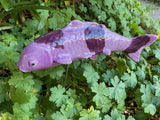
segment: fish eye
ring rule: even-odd
[[[31,63],[31,66],[35,66],[35,63]]]
[[[33,61],[30,61],[28,62],[29,66],[33,67],[37,64]]]

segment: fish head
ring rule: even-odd
[[[19,69],[23,72],[27,72],[43,69],[51,67],[52,63],[51,57],[48,50],[47,51],[44,47],[40,46],[37,44],[33,42],[31,43],[25,48],[24,49],[21,55],[17,65]]]

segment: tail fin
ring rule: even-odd
[[[124,50],[135,62],[138,62],[139,60],[140,54],[143,48],[144,48],[152,44],[158,37],[157,35],[148,34],[148,35],[141,36],[133,38],[131,43],[129,47],[128,48]]]

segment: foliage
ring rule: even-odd
[[[158,3],[159,5],[160,0],[144,0],[146,1],[150,1],[156,3]]]
[[[26,16],[24,14],[27,14],[29,12],[36,18],[38,19],[36,20],[40,20],[40,15],[39,17],[37,9],[44,9],[53,10],[50,8],[46,7],[43,5],[40,4],[45,4],[41,1],[43,0],[33,0],[29,1],[19,0],[1,0],[0,2],[1,4],[0,9],[1,7],[0,11],[1,9],[0,21],[2,20],[6,20],[4,21],[8,20],[4,18],[7,17],[9,14],[10,16],[10,17],[14,19],[17,23],[20,22],[24,22],[26,18],[25,18]],[[29,17],[28,15],[27,18],[28,17]]]
[[[12,26],[9,31],[1,31],[2,35],[0,37],[0,54],[2,57],[0,60],[0,120],[5,120],[9,119],[18,120],[52,120],[78,120],[76,119],[85,120],[133,120],[137,119],[138,120],[160,114],[158,110],[160,106],[160,71],[160,53],[160,41],[158,40],[151,46],[146,48],[142,53],[140,58],[140,62],[136,63],[133,61],[122,52],[118,52],[114,53],[110,56],[99,54],[96,60],[85,59],[73,62],[69,68],[66,87],[64,84],[66,72],[66,65],[62,65],[52,68],[27,73],[23,73],[19,71],[16,65],[20,55],[24,47],[37,37],[50,31],[60,29],[67,25],[71,20],[76,19],[83,21],[94,21],[105,24],[109,29],[122,35],[129,37],[151,33],[157,34],[160,30],[159,25],[159,21],[156,22],[151,19],[147,12],[147,9],[140,3],[135,0],[87,0],[89,1],[82,0],[78,2],[75,0],[63,3],[63,1],[56,2],[56,6],[53,5],[54,10],[40,9],[41,10],[34,9],[39,15],[39,20],[34,15],[24,21],[23,24],[17,25],[16,23],[16,19],[7,19]],[[6,11],[10,9],[15,10],[9,3],[4,3],[6,0],[0,2],[3,6],[1,9]],[[49,4],[54,2],[51,0],[49,1],[45,0],[46,4],[42,2],[34,5],[48,7]],[[126,112],[128,109],[133,111]],[[8,22],[3,19],[2,22]]]

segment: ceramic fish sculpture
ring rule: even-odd
[[[96,57],[98,53],[102,53],[106,55],[110,55],[112,51],[123,51],[127,53],[134,61],[138,62],[142,49],[148,46],[154,42],[158,37],[155,35],[150,34],[142,36],[132,38],[128,38],[115,33],[108,30],[105,25],[96,23],[97,22],[82,22],[78,20],[74,20],[62,29],[45,34],[37,38],[26,47],[23,51],[21,55],[18,63],[18,67],[22,72],[26,72],[43,69],[56,66],[62,64],[71,64],[73,60],[74,61],[79,59],[86,58],[96,59]]]

